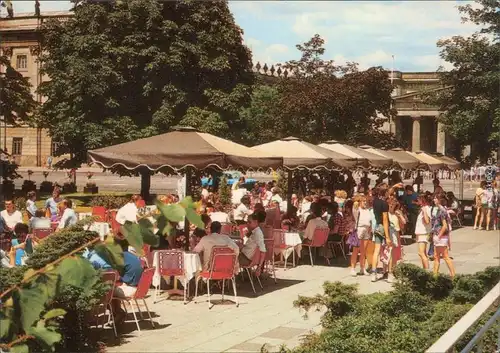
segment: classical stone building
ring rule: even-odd
[[[439,113],[435,107],[425,105],[420,96],[422,92],[431,89],[442,89],[436,73],[428,72],[396,72],[392,73],[392,79],[395,86],[394,97],[394,105],[398,112],[397,119],[386,124],[384,128],[398,136],[410,146],[413,151],[446,152],[446,144],[449,140],[438,124],[436,118]],[[72,12],[47,12],[36,18],[33,14],[18,14],[13,18],[0,18],[0,53],[9,57],[14,68],[28,78],[33,86],[33,93],[39,103],[43,103],[43,98],[35,92],[39,84],[49,78],[41,76],[39,64],[37,59],[42,49],[40,45],[39,29],[44,20],[50,18],[56,18],[65,19],[71,16]],[[48,157],[58,148],[57,142],[51,140],[45,130],[26,126],[6,126],[0,120],[0,147],[8,151],[21,166],[44,166]],[[257,63],[253,69],[263,82],[273,82],[279,77],[288,77],[288,72],[278,67],[263,65]]]
[[[0,54],[10,58],[12,66],[24,76],[28,78],[32,86],[32,92],[38,102],[43,103],[43,97],[35,93],[39,84],[47,79],[40,74],[38,57],[42,49],[40,45],[39,28],[45,18],[67,18],[71,16],[71,12],[46,12],[39,18],[31,14],[18,14],[13,18],[0,18]],[[49,157],[59,145],[51,139],[45,130],[34,127],[20,126],[5,126],[2,118],[0,122],[0,147],[9,152],[19,165],[26,166],[43,166]],[[4,72],[4,68],[0,67],[0,73]]]

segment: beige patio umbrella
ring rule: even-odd
[[[175,171],[181,171],[186,168],[190,167],[201,170],[208,168],[213,168],[221,170],[230,169],[259,170],[266,169],[276,169],[283,166],[283,158],[238,144],[207,133],[203,133],[188,127],[178,127],[175,131],[99,149],[88,151],[90,162],[98,164],[105,168],[123,167],[128,170],[134,170],[140,168],[146,168],[153,172],[164,168],[168,168]]]
[[[360,148],[341,143],[335,140],[330,140],[324,143],[318,145],[321,147],[323,147],[335,152],[345,155],[349,157],[356,158],[358,162],[370,167],[377,168],[389,168],[393,163],[393,159],[389,158],[372,153]]]
[[[393,164],[402,169],[413,169],[417,168],[422,164],[419,160],[402,149],[401,148],[397,148],[389,150],[384,150],[378,149],[368,145],[365,145],[358,147],[368,152],[382,156],[393,160]]]
[[[354,167],[358,164],[356,158],[346,156],[330,150],[304,141],[298,138],[292,137],[288,137],[275,141],[251,147],[260,152],[279,156],[283,158],[283,164],[285,168],[289,170],[306,169],[315,169],[319,168],[330,169],[345,169]]]
[[[458,161],[452,158],[445,155],[438,153],[432,154],[432,156],[437,159],[442,161],[447,168],[451,170],[455,170],[460,169],[461,165],[462,164]]]
[[[431,171],[435,171],[443,168],[445,164],[440,160],[423,151],[411,152],[407,151],[405,152],[413,156],[419,160],[423,165],[427,166],[427,169]]]

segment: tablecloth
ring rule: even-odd
[[[274,254],[282,254],[284,258],[288,258],[293,252],[294,251],[296,251],[300,259],[302,247],[302,241],[299,233],[291,232],[286,232],[285,234],[284,232],[285,238],[285,243],[287,247],[286,249],[275,248],[274,252],[276,253]]]
[[[82,213],[78,213],[78,220],[80,221],[85,219],[89,217],[92,217],[92,213],[90,212],[80,212]]]
[[[100,235],[101,240],[104,240],[106,236],[110,233],[110,227],[108,223],[102,222],[95,222],[91,224],[84,227],[86,228],[84,229],[96,232]]]
[[[189,281],[194,278],[196,274],[202,270],[202,266],[200,258],[197,253],[192,253],[184,252],[184,276],[176,276],[182,281]],[[154,287],[159,287],[161,280],[161,276],[159,270],[159,260],[158,251],[155,251],[153,257],[153,261],[155,269],[154,277],[152,282]]]

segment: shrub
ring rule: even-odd
[[[223,176],[220,181],[219,188],[219,199],[220,203],[224,206],[227,206],[231,204],[231,187],[228,185],[226,177]]]
[[[27,192],[32,191],[36,191],[36,182],[31,180],[24,180],[22,186],[22,191],[26,193]]]
[[[453,280],[443,275],[436,276],[416,266],[408,264],[400,264],[395,271],[399,282],[391,292],[365,295],[359,295],[355,286],[343,284],[339,282],[332,283],[326,282],[324,286],[324,294],[310,298],[301,297],[293,304],[307,311],[316,306],[323,306],[327,309],[322,319],[323,331],[318,334],[308,335],[299,347],[292,350],[281,348],[280,353],[291,352],[295,353],[348,352],[352,353],[423,352],[429,347],[466,313],[481,298],[494,287],[500,278],[500,267],[492,267],[472,275],[462,275]],[[457,350],[461,350],[477,331],[492,315],[492,309],[457,343]],[[484,351],[495,351],[495,330],[490,330],[485,339]]]
[[[25,273],[29,268],[25,266],[19,266],[12,268],[0,267],[0,293],[17,284],[21,282]]]
[[[100,195],[92,198],[90,202],[90,206],[102,206],[109,210],[110,209],[118,209],[125,205],[130,199],[127,197],[122,196],[104,195]]]
[[[16,209],[21,211],[26,209],[26,199],[23,197],[18,197],[13,200],[13,201],[16,207]]]
[[[73,182],[65,182],[62,187],[62,193],[76,193],[77,191],[77,185]]]
[[[53,191],[54,185],[53,183],[45,180],[40,185],[40,189],[39,187],[40,192],[45,193],[50,193]]]

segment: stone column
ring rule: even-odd
[[[437,126],[437,135],[436,152],[445,155],[446,149],[446,134],[444,129],[444,125],[438,121]]]
[[[421,117],[419,116],[413,116],[412,119],[413,119],[412,136],[412,150],[413,152],[420,151],[421,147],[420,145],[421,139],[420,140],[421,135],[421,131],[420,126]]]

